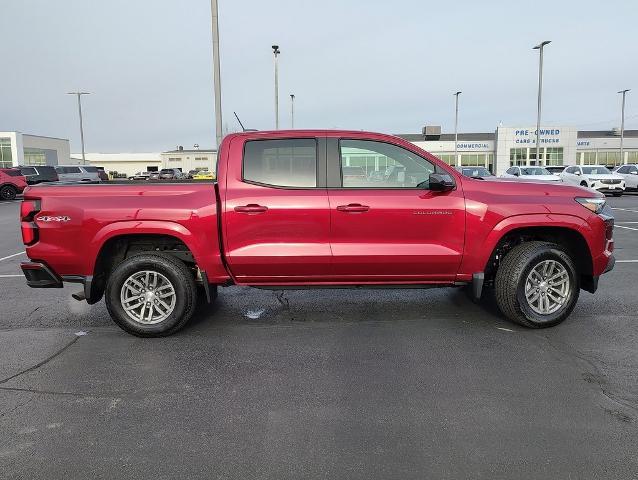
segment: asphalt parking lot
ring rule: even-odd
[[[140,339],[127,335],[111,324],[103,302],[91,307],[70,298],[77,285],[58,290],[27,289],[18,267],[24,256],[17,222],[19,202],[0,204],[0,478],[362,478],[607,478],[637,478],[638,470],[638,194],[620,198],[608,198],[616,216],[616,269],[602,278],[596,296],[584,292],[572,316],[558,327],[533,332],[507,322],[491,304],[474,305],[460,289],[424,290],[333,290],[278,293],[235,287],[221,289],[217,304],[202,308],[190,325],[176,336],[162,339]]]

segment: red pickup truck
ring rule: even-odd
[[[613,217],[603,195],[582,187],[464,177],[448,165],[413,144],[393,136],[361,131],[300,131],[252,132],[227,135],[219,148],[217,183],[116,184],[108,185],[40,185],[27,188],[21,208],[21,229],[29,261],[21,265],[29,287],[61,287],[63,282],[78,282],[85,288],[73,297],[94,304],[104,297],[113,320],[127,332],[141,336],[164,336],[180,330],[192,315],[199,295],[212,302],[219,286],[244,285],[271,288],[390,286],[433,287],[466,285],[477,301],[486,288],[493,289],[500,309],[510,319],[529,328],[557,325],[571,313],[582,289],[595,293],[600,275],[613,268]]]

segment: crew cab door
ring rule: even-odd
[[[262,139],[258,133],[253,136],[237,136],[230,144],[225,190],[220,190],[224,196],[223,227],[225,254],[232,274],[239,283],[262,284],[275,284],[321,282],[330,273],[331,252],[329,243],[330,213],[325,181],[326,174],[325,157],[325,138],[321,137],[285,138],[287,137]]]
[[[441,171],[441,167],[407,147],[382,141],[364,139],[328,138],[328,178],[331,219],[331,244],[333,255],[333,274],[338,281],[400,283],[453,281],[460,265],[464,245],[465,227],[465,202],[458,180],[456,190],[444,192],[430,191],[428,185],[429,175],[435,171]]]

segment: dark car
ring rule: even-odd
[[[20,166],[19,169],[22,175],[26,177],[27,184],[32,185],[44,182],[55,182],[59,180],[58,174],[53,166]]]
[[[97,166],[96,168],[99,176],[100,181],[108,181],[110,180],[108,175],[105,171],[105,169],[106,168]]]
[[[463,175],[468,177],[477,178],[481,178],[481,179],[494,176],[487,168],[483,167],[470,167],[464,166],[466,167],[455,167],[457,171],[458,171]]]
[[[159,174],[159,179],[168,179],[172,180],[176,179],[180,179],[184,178],[184,174],[179,169],[175,168],[169,168],[165,169],[162,169]]]

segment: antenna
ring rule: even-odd
[[[241,127],[243,132],[247,131],[246,130],[244,126],[238,116],[236,112],[233,112],[237,120]]]

